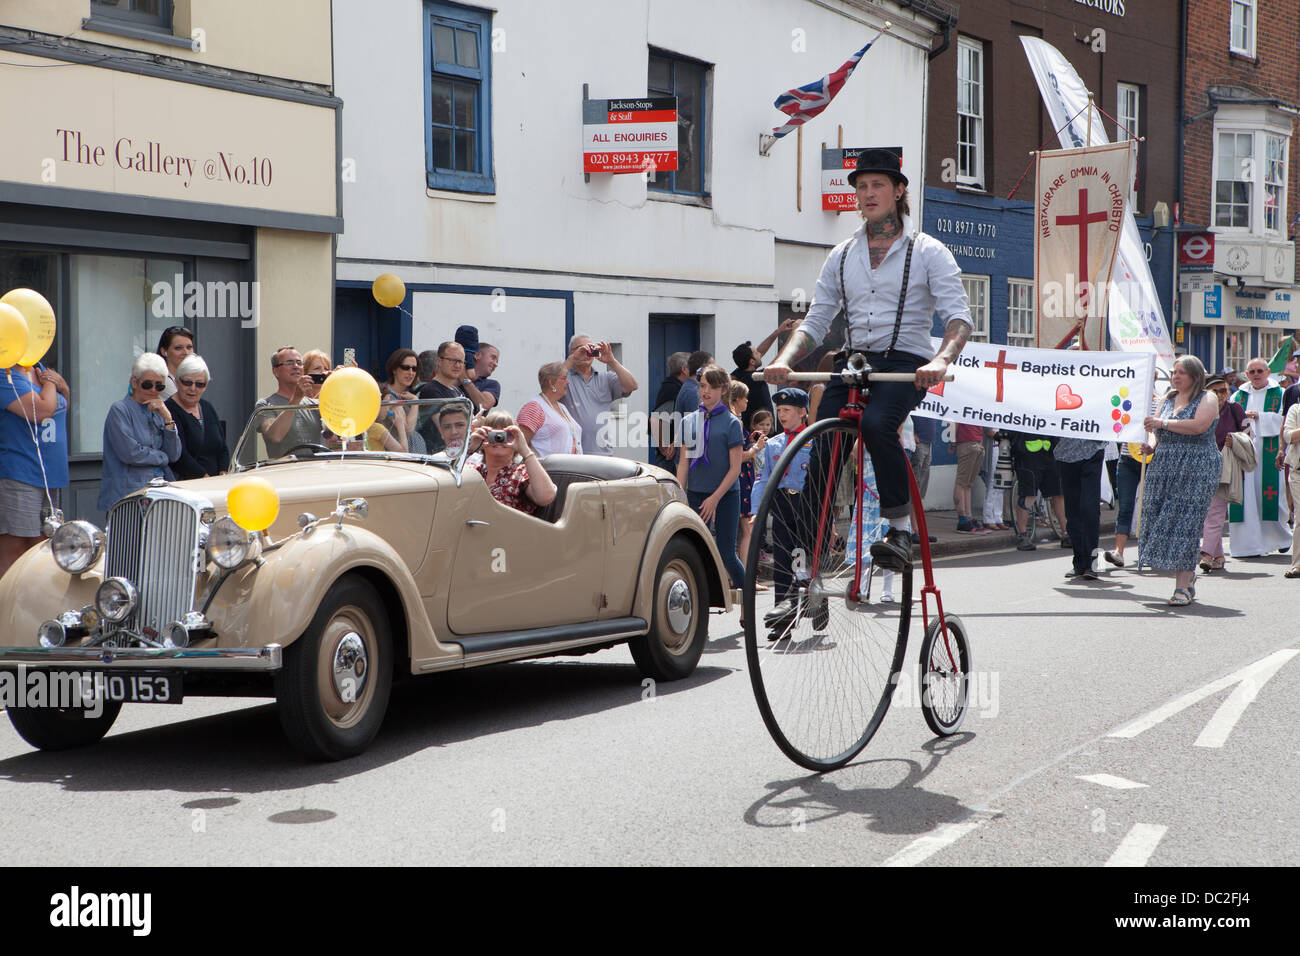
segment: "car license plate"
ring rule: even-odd
[[[135,703],[181,704],[184,697],[182,675],[175,673],[164,673],[118,672],[96,670],[74,672],[77,676],[83,697],[89,696],[115,702]]]

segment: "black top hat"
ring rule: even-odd
[[[865,149],[857,158],[857,166],[847,177],[850,185],[856,187],[856,177],[862,173],[878,173],[888,175],[896,182],[900,182],[906,187],[909,181],[902,171],[902,147]]]

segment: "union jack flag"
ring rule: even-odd
[[[778,139],[818,115],[828,106],[844,85],[866,52],[880,35],[869,42],[833,72],[815,81],[787,91],[775,99],[773,106],[792,117],[783,126],[773,129],[772,135]]]

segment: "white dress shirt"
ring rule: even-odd
[[[882,352],[891,347],[908,241],[913,229],[911,217],[903,217],[903,233],[896,239],[877,268],[871,268],[865,220],[852,236],[832,249],[821,271],[812,303],[800,328],[820,344],[835,317],[845,306],[840,285],[840,259],[849,251],[843,268],[848,301],[849,341],[854,349]],[[934,353],[930,336],[936,311],[945,330],[951,322],[959,320],[972,325],[968,302],[955,259],[942,242],[924,233],[916,233],[902,322],[895,348],[928,360]]]

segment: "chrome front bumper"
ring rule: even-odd
[[[273,673],[282,667],[282,647],[276,643],[261,648],[123,647],[0,647],[0,670],[14,670],[19,664],[29,668],[74,667],[80,669],[121,670],[147,669],[204,672],[224,672]]]

